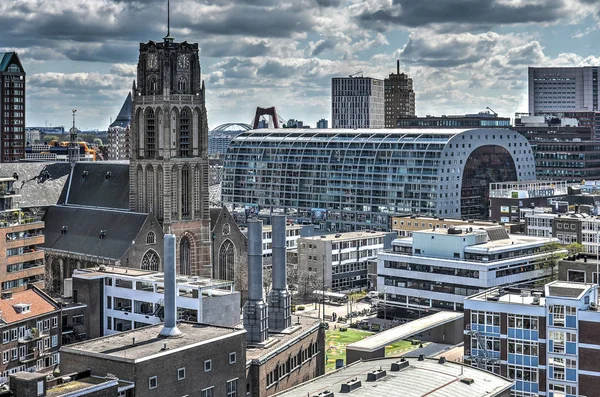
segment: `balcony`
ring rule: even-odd
[[[21,344],[25,344],[36,341],[48,336],[48,334],[40,331],[36,329],[28,329],[30,330],[26,330],[25,335],[21,337],[18,338],[18,343]]]

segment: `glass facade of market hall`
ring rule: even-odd
[[[452,218],[468,217],[485,217],[482,210],[487,204],[487,185],[498,180],[529,180],[535,178],[535,164],[528,141],[519,134],[508,130],[490,129],[458,130],[389,130],[377,129],[343,130],[262,129],[242,133],[232,141],[225,158],[222,191],[223,203],[246,218],[273,212],[284,212],[292,219],[300,223],[318,223],[325,229],[344,231],[360,229],[388,230],[389,215],[411,213]],[[462,201],[461,195],[469,193]]]

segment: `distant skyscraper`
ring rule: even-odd
[[[109,126],[108,133],[108,160],[129,160],[131,152],[130,132],[132,105],[131,93],[129,93],[115,121]]]
[[[25,79],[26,75],[18,56],[15,52],[9,52],[5,53],[0,53],[0,125],[1,136],[0,147],[0,162],[15,162],[24,158],[25,148]]]
[[[328,127],[328,121],[325,119],[320,119],[317,123],[317,128],[320,129],[327,129]]]
[[[529,85],[529,113],[533,115],[557,112],[598,111],[598,90],[600,86],[598,79],[598,66],[588,66],[586,67],[530,67],[528,71]]]
[[[404,73],[400,73],[400,62],[397,60],[397,74],[392,73],[384,80],[385,90],[385,128],[397,128],[398,118],[405,117],[414,117],[416,113],[415,110],[415,94],[413,90],[413,80]]]
[[[366,77],[349,77],[345,78],[332,78],[332,128],[384,128],[385,123],[384,112],[384,84],[383,80]]]

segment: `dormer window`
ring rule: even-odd
[[[8,68],[8,72],[13,73],[18,73],[22,70],[15,64],[11,64]]]
[[[21,314],[30,312],[30,304],[20,303],[18,304],[13,305],[13,307],[17,313]]]

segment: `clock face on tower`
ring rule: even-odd
[[[181,69],[185,69],[189,68],[189,56],[186,54],[180,54],[178,57],[178,68]]]
[[[151,53],[147,55],[147,67],[150,69],[155,69],[157,66],[157,54]]]

